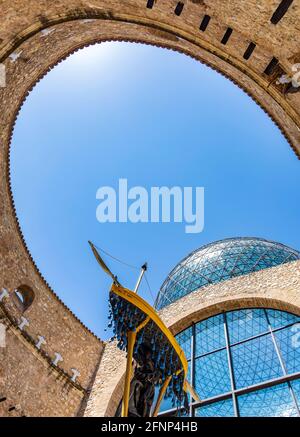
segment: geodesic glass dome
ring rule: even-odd
[[[300,253],[282,244],[258,238],[234,238],[218,241],[204,246],[194,251],[181,261],[171,272],[163,284],[158,294],[155,305],[158,310],[188,294],[204,286],[249,273],[272,267],[295,260],[300,259]]]

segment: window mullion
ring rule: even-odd
[[[229,343],[229,339],[227,323],[226,313],[223,314],[224,322],[224,330],[226,346],[229,370],[231,385],[232,398],[234,409],[235,416],[237,417],[239,416],[238,409],[237,401],[235,391],[235,385],[233,369],[231,352]]]
[[[190,382],[193,388],[194,386],[195,388],[195,325],[193,322],[192,327],[191,346],[191,359],[190,364],[191,362],[190,373]],[[193,418],[194,414],[193,400],[190,394],[190,401],[189,414],[191,418],[192,416]]]

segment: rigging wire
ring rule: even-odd
[[[151,288],[149,284],[149,281],[148,281],[146,273],[145,272],[144,276],[148,286],[151,296],[153,300],[154,306],[156,302],[156,298],[154,298],[154,296],[152,292]],[[161,287],[159,293],[162,293],[166,299],[171,303],[169,304],[173,303],[170,299],[164,292]]]
[[[155,303],[155,299],[150,286],[146,273],[145,271],[144,275],[149,291],[151,296],[153,300],[153,303]]]
[[[123,261],[118,258],[117,258],[95,244],[94,245],[96,248],[97,249],[105,254],[116,261],[128,267],[133,269],[138,270],[141,268]],[[146,273],[145,271],[144,275],[148,289],[150,293],[150,294],[154,304],[155,303],[155,299],[147,277]]]
[[[139,267],[132,265],[121,260],[112,255],[103,249],[99,247],[94,244],[95,247],[100,251],[104,253],[111,258],[120,263],[128,267],[139,270]]]

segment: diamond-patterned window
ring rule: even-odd
[[[206,399],[231,390],[227,356],[226,350],[223,350],[195,359],[195,388],[201,399]]]
[[[296,397],[297,402],[299,407],[300,407],[300,379],[292,381],[291,382],[291,386],[293,390]]]
[[[255,417],[289,417],[298,416],[298,414],[289,389],[287,384],[281,384],[257,391],[248,393],[238,397],[239,412],[240,416]]]
[[[176,339],[178,343],[184,352],[187,359],[189,360],[191,357],[191,343],[192,333],[192,329],[191,327],[187,329],[176,335]]]
[[[285,328],[275,333],[276,340],[279,346],[284,363],[287,373],[296,373],[300,368],[300,323],[296,324],[291,327]]]
[[[205,320],[195,325],[196,339],[196,356],[204,354],[220,348],[225,347],[224,321],[223,315],[219,315]]]
[[[232,347],[231,349],[235,381],[237,389],[253,385],[265,381],[278,377],[283,376],[283,372],[270,334],[268,334],[240,344]]]
[[[232,399],[231,398],[225,400],[204,406],[195,409],[195,416],[198,417],[234,417],[234,411]]]
[[[265,313],[263,309],[246,309],[244,310],[234,311],[227,314],[227,322],[230,342],[231,344],[236,343],[254,336],[268,331],[268,325]]]
[[[229,417],[237,414],[241,416],[298,416],[300,401],[300,318],[290,313],[271,309],[241,309],[214,316],[199,322],[183,331],[176,336],[189,361],[188,380],[195,388],[201,399],[199,404],[190,406],[194,415],[202,417]],[[161,411],[173,410],[170,415],[176,414],[169,400],[165,398],[162,403]],[[195,345],[193,357],[191,347],[192,341]],[[284,384],[279,378],[285,378]]]
[[[267,312],[268,318],[272,328],[273,329],[281,328],[295,323],[300,322],[300,317],[293,314],[282,311],[280,311],[272,309],[268,309],[266,310]]]

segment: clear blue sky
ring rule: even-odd
[[[90,329],[102,338],[106,338],[109,280],[94,260],[87,243],[89,239],[116,256],[137,267],[147,260],[149,264],[148,280],[155,295],[166,276],[178,261],[194,249],[211,241],[234,236],[257,236],[278,241],[300,250],[299,220],[300,216],[300,164],[290,147],[270,119],[247,95],[225,78],[196,61],[175,52],[147,46],[114,42],[106,43],[81,50],[51,71],[34,89],[23,106],[17,122],[12,145],[12,184],[17,212],[28,247],[38,267],[56,293]],[[185,234],[183,224],[119,223],[99,224],[96,219],[96,191],[101,186],[117,186],[119,178],[127,178],[130,186],[203,186],[205,190],[205,228],[201,234]],[[134,287],[138,272],[105,258],[125,286]],[[152,303],[152,298],[144,281],[140,294]]]

